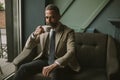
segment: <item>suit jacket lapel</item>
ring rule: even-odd
[[[58,32],[60,33],[56,33],[56,45],[55,46],[57,50],[57,46],[59,42],[63,32]]]
[[[55,37],[56,42],[55,46],[55,50],[57,50],[59,42],[62,36],[64,31],[63,30],[63,26],[60,26],[60,30],[56,33],[56,39]]]

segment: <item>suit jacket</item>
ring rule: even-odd
[[[74,30],[71,29],[64,25],[60,23],[56,32],[56,34],[55,41],[56,39],[55,46],[55,56],[56,60],[54,61],[56,61],[62,66],[70,65],[69,66],[70,68],[75,71],[79,71],[80,69],[80,67],[75,57],[75,37]],[[47,55],[48,51],[48,44],[49,36],[49,32],[44,32],[46,33],[43,33],[33,38],[32,39],[32,35],[31,34],[27,41],[25,46],[21,54],[16,57],[13,62],[15,64],[17,64],[22,60],[29,55],[32,49],[38,44],[39,44],[39,54],[37,54],[37,56],[33,59],[40,59]],[[23,55],[24,53],[24,57]]]

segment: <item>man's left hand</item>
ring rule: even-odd
[[[49,77],[50,72],[57,68],[59,65],[55,63],[52,64],[48,66],[43,67],[42,73],[44,75],[42,76]]]

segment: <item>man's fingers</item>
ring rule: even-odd
[[[43,30],[42,26],[39,26],[35,29],[34,34],[34,35],[38,35],[42,33],[44,33],[44,28]]]
[[[50,72],[50,68],[48,67],[44,67],[42,72],[43,76],[44,76],[48,77]]]
[[[43,76],[48,77],[49,76],[51,71],[58,67],[58,64],[54,63],[56,64],[54,64],[44,67],[43,68],[42,72]]]

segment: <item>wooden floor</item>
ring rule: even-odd
[[[7,63],[7,59],[4,59],[0,58],[0,80],[8,80],[5,78],[7,78],[14,74],[15,68],[15,67],[12,63],[8,62]]]

